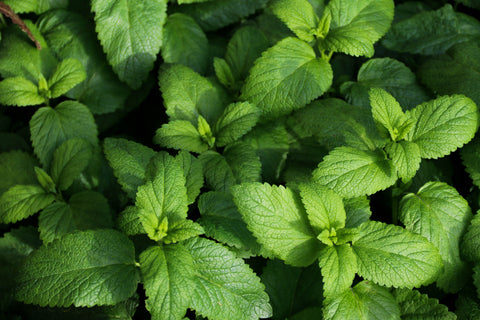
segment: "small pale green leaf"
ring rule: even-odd
[[[414,120],[415,125],[407,135],[406,139],[415,143],[419,146],[422,158],[437,158],[445,156],[459,148],[470,141],[474,136],[479,124],[479,114],[476,104],[470,99],[461,95],[454,95],[452,96],[443,96],[431,101],[423,103],[409,112],[410,117]]]
[[[88,165],[92,157],[92,149],[91,145],[82,139],[69,139],[62,144],[55,150],[51,167],[51,173],[53,179],[60,190],[67,190],[73,182]]]
[[[323,230],[340,229],[345,226],[346,215],[343,203],[342,198],[333,191],[323,186],[313,183],[308,184],[303,184],[299,186],[301,198],[307,212],[308,218],[310,223],[317,233],[319,233]]]
[[[394,13],[394,2],[391,0],[333,0],[328,3],[325,9],[324,15],[331,15],[330,30],[321,45],[322,48],[333,52],[340,52],[355,56],[365,56],[369,57],[373,56],[374,52],[373,44],[381,38],[388,30],[393,19]]]
[[[410,232],[398,226],[385,224],[380,222],[372,221],[364,223],[358,227],[360,234],[352,243],[353,250],[357,257],[357,262],[358,268],[357,273],[365,279],[371,280],[380,285],[411,288],[429,284],[435,281],[441,273],[443,268],[442,259],[436,247],[424,237]]]
[[[135,199],[137,188],[144,183],[145,173],[146,168],[150,160],[156,153],[151,149],[138,143],[124,139],[114,138],[107,138],[104,142],[104,151],[107,159],[110,165],[113,169],[114,174],[117,178],[119,183],[130,198]]]
[[[167,0],[151,0],[139,2],[135,1],[97,0],[93,0],[90,5],[94,13],[96,30],[100,41],[107,56],[108,61],[121,80],[125,82],[133,89],[138,89],[146,78],[151,70],[162,43],[162,32],[166,16]]]
[[[392,161],[388,159],[382,150],[368,151],[360,150],[348,147],[338,147],[328,154],[313,173],[314,181],[330,188],[343,197],[353,197],[372,194],[378,191],[388,188],[396,182],[397,178],[395,170]]]
[[[60,62],[50,78],[48,80],[48,86],[51,94],[51,98],[56,98],[66,93],[78,84],[85,80],[86,74],[84,68],[79,60],[74,59],[66,59]]]
[[[135,293],[139,279],[138,273],[135,266],[135,253],[133,243],[123,234],[114,230],[97,230],[69,234],[47,246],[43,246],[28,256],[25,262],[20,268],[17,280],[17,289],[16,298],[20,301],[27,303],[34,303],[41,306],[60,307],[67,307],[73,305],[77,307],[92,307],[96,305],[112,305],[127,299]]]
[[[0,82],[0,103],[4,105],[19,106],[26,106],[42,104],[46,101],[44,97],[39,93],[37,85],[26,79],[20,76],[5,79]]]
[[[295,38],[286,38],[264,52],[261,57],[257,59],[243,88],[241,98],[255,104],[261,111],[264,118],[276,117],[287,114],[294,110],[299,109],[320,96],[331,86],[333,77],[332,69],[329,63],[322,59],[317,59],[314,51],[307,43]]]
[[[480,259],[480,215],[478,211],[471,221],[467,231],[463,237],[463,241],[461,247],[461,252],[464,257],[470,261],[479,263]]]
[[[215,134],[217,146],[222,147],[237,140],[248,132],[256,125],[259,115],[259,110],[253,105],[248,102],[239,102],[228,105],[222,115],[218,120],[215,126]]]
[[[191,306],[197,313],[212,320],[236,319],[241,320],[253,320],[270,317],[272,312],[268,296],[264,291],[264,287],[260,280],[244,261],[220,244],[210,240],[196,237],[186,241],[185,246],[192,256],[194,265],[195,275],[194,279],[196,286],[191,294],[192,298]]]
[[[198,153],[201,153],[208,150],[209,146],[204,142],[197,128],[188,121],[184,120],[175,120],[162,125],[163,126],[156,131],[153,142],[162,146],[177,149]]]
[[[436,320],[454,320],[458,317],[453,313],[449,311],[447,306],[440,304],[438,300],[433,298],[429,298],[427,294],[421,294],[418,290],[400,289],[394,289],[392,293],[400,307],[401,319],[410,320],[429,320],[427,319]]]
[[[15,185],[33,185],[38,183],[34,169],[34,167],[38,165],[34,157],[27,153],[22,151],[12,151],[8,152],[0,153],[0,195]]]
[[[319,259],[319,264],[322,274],[324,286],[324,297],[327,299],[331,299],[343,294],[346,290],[350,288],[353,282],[357,269],[357,264],[355,255],[350,245],[348,244],[343,244],[339,246],[330,246],[324,247],[321,251]]]
[[[52,178],[46,171],[39,167],[35,167],[34,169],[35,171],[38,183],[40,184],[46,193],[56,193],[55,183]]]
[[[55,200],[55,195],[50,193],[46,193],[42,187],[31,185],[17,185],[12,187],[2,194],[0,198],[0,221],[3,223],[13,223],[26,218],[45,208],[46,207]]]
[[[181,167],[185,177],[186,181],[187,194],[188,198],[188,203],[191,204],[193,203],[200,193],[200,190],[203,186],[204,182],[203,173],[203,169],[200,160],[196,158],[188,152],[184,151],[180,151],[175,158]]]
[[[389,156],[392,160],[394,167],[396,168],[398,177],[402,179],[403,182],[407,182],[413,178],[420,167],[421,159],[421,154],[420,149],[417,144],[409,141],[401,141],[399,142],[393,142],[386,147],[386,151]]]
[[[308,221],[307,215],[298,196],[291,190],[282,186],[272,186],[268,184],[252,183],[246,183],[232,187],[232,193],[234,197],[234,201],[248,228],[258,240],[258,241],[265,249],[284,261],[288,264],[296,266],[306,266],[312,263],[318,256],[320,247],[320,243],[315,239],[315,235]]]
[[[184,219],[186,220],[181,220],[169,225],[167,236],[162,241],[167,244],[174,243],[186,240],[200,235],[204,233],[204,231],[201,225],[189,219]]]
[[[379,88],[373,88],[369,90],[369,98],[372,109],[372,114],[379,130],[384,135],[389,136],[392,141],[396,141],[399,137],[401,127],[406,120],[406,116],[403,112],[401,107],[394,97],[384,90]]]
[[[206,143],[208,147],[213,148],[215,145],[216,138],[213,135],[212,129],[211,128],[209,124],[206,120],[202,115],[199,115],[198,118],[197,122],[197,126],[198,132],[202,140]]]
[[[146,307],[154,320],[165,320],[182,319],[190,305],[192,291],[196,287],[193,281],[194,275],[194,269],[192,257],[182,244],[174,244],[166,246],[157,246],[151,247],[141,253],[140,258],[142,281],[147,296]]]
[[[307,0],[275,0],[270,6],[270,8],[276,16],[280,18],[299,38],[305,41],[310,42],[315,39],[315,30],[319,24],[319,19],[312,6]]]
[[[214,57],[213,62],[215,73],[216,76],[219,82],[227,88],[231,90],[237,90],[237,85],[231,69],[225,59]]]

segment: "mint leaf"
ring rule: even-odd
[[[441,8],[434,11],[429,11],[421,12],[407,19],[395,23],[382,41],[382,44],[389,49],[402,52],[407,52],[416,54],[431,55],[439,54],[443,53],[453,45],[457,43],[468,41],[480,35],[480,23],[476,20],[464,14],[456,12],[450,4],[446,4]]]
[[[40,108],[33,116],[30,121],[30,130],[32,142],[35,153],[45,167],[48,167],[51,163],[54,151],[64,142],[69,139],[76,138],[82,138],[93,146],[98,144],[97,129],[94,118],[87,107],[75,101],[66,101],[59,104],[56,108],[46,107]]]
[[[224,149],[223,155],[228,164],[232,171],[237,183],[248,182],[257,182],[261,181],[261,164],[257,154],[253,147],[243,142],[238,142],[231,144]]]
[[[202,163],[203,171],[206,183],[209,188],[218,191],[229,191],[230,187],[236,184],[236,179],[229,165],[224,157],[220,154],[214,151],[209,150],[201,154],[199,157],[200,162]]]
[[[195,21],[194,19],[187,15],[179,13],[175,13],[168,16],[163,32],[162,47],[161,53],[164,61],[167,63],[178,63],[187,66],[202,75],[205,71],[207,66],[208,54],[208,40],[205,34]]]
[[[218,120],[215,126],[216,145],[220,147],[225,146],[237,140],[244,135],[254,127],[259,117],[259,110],[253,105],[248,102],[241,102],[237,103],[234,103],[227,106],[222,115]]]
[[[322,273],[324,286],[324,297],[327,299],[333,299],[343,294],[352,285],[357,269],[357,264],[356,257],[350,245],[348,244],[343,244],[339,246],[327,246],[322,249],[319,258],[319,265]]]
[[[299,186],[301,198],[307,213],[309,222],[318,234],[323,230],[341,229],[345,226],[346,214],[344,208],[343,202],[341,197],[331,190],[318,184],[311,183],[309,184],[303,184]]]
[[[180,220],[173,223],[169,225],[168,234],[162,241],[166,244],[174,243],[182,241],[204,234],[204,230],[201,225],[189,219]]]
[[[55,241],[48,246],[43,246],[28,256],[24,264],[20,267],[17,288],[16,299],[26,303],[33,303],[43,306],[50,306],[67,307],[71,305],[77,306],[112,305],[126,299],[134,294],[139,279],[135,265],[135,255],[133,243],[122,233],[112,230],[99,230],[74,233]]]
[[[344,293],[328,301],[324,309],[324,319],[329,320],[354,319],[400,319],[400,311],[398,305],[390,292],[386,289],[368,281],[362,281],[351,289],[344,291]]]
[[[387,145],[386,150],[387,153],[392,160],[395,168],[396,168],[398,177],[402,179],[403,182],[407,182],[413,178],[420,167],[421,159],[421,153],[420,149],[417,144],[409,141],[401,141],[399,142],[393,142]]]
[[[151,69],[161,46],[163,25],[166,18],[167,1],[149,1],[144,3],[132,2],[124,2],[118,3],[114,0],[93,0],[91,4],[92,10],[95,14],[95,23],[98,36],[110,64],[121,80],[125,82],[133,89],[138,89],[146,78]]]
[[[460,154],[466,171],[470,176],[475,186],[480,187],[480,164],[477,160],[480,153],[480,139],[476,138],[462,148]]]
[[[370,221],[364,223],[358,227],[360,234],[352,243],[353,250],[357,257],[358,270],[358,274],[366,279],[371,280],[381,285],[411,288],[429,284],[436,280],[442,271],[442,260],[437,248],[424,237],[410,232],[400,227],[386,224],[374,221]]]
[[[90,144],[81,139],[69,139],[59,146],[54,153],[51,168],[52,177],[59,189],[64,190],[68,189],[73,182],[88,165],[92,157],[92,148]]]
[[[12,187],[2,194],[0,198],[0,221],[3,223],[13,223],[28,217],[43,209],[55,200],[55,195],[50,193],[46,193],[42,187],[31,185],[17,185]]]
[[[330,29],[327,35],[321,44],[321,48],[334,52],[340,52],[355,56],[365,56],[369,57],[373,56],[374,52],[373,44],[381,38],[388,30],[393,19],[394,9],[394,2],[390,0],[373,1],[375,0],[356,0],[352,1],[342,0],[334,0],[329,2],[325,9],[324,15],[331,15]]]
[[[308,103],[323,94],[332,84],[333,73],[329,63],[321,59],[317,59],[314,51],[307,43],[295,38],[286,38],[264,52],[261,57],[257,59],[243,88],[241,98],[250,102],[260,109],[264,118],[275,117],[287,114],[296,109],[303,107]]]
[[[185,151],[180,151],[175,158],[181,167],[185,177],[186,181],[187,194],[188,200],[188,204],[192,204],[198,196],[200,194],[200,190],[203,186],[204,182],[203,175],[203,171],[201,163],[199,160],[189,153]]]
[[[258,240],[258,241],[265,249],[284,261],[288,264],[295,266],[306,266],[310,264],[318,257],[320,246],[308,221],[307,215],[298,196],[291,190],[282,186],[272,186],[268,184],[252,183],[245,183],[241,185],[232,187],[232,192],[234,201],[248,228]]]
[[[53,9],[65,7],[69,4],[64,0],[20,0],[22,1],[14,0],[5,0],[4,3],[9,5],[16,13],[26,13],[33,12],[37,14],[41,14],[48,10]]]
[[[28,153],[21,151],[11,151],[9,152],[0,153],[0,178],[0,195],[15,185],[31,185],[38,184],[35,173],[34,168],[37,164],[36,160]]]
[[[471,221],[467,231],[463,237],[463,240],[461,248],[461,252],[466,259],[476,262],[480,261],[480,253],[478,249],[480,244],[480,215],[477,210],[477,213]]]
[[[45,98],[39,93],[37,85],[26,79],[20,76],[21,77],[14,77],[5,79],[0,82],[0,103],[4,105],[21,106],[25,106],[36,105],[41,104],[45,102]]]
[[[415,143],[419,146],[422,158],[438,158],[446,155],[461,147],[472,139],[478,127],[479,119],[478,109],[474,102],[470,99],[461,95],[455,95],[451,96],[444,96],[422,104],[408,113],[415,123],[415,125],[407,135],[406,139]]]
[[[363,197],[349,198],[343,199],[344,207],[346,214],[345,228],[355,228],[365,222],[369,220],[372,213],[370,209],[369,199],[364,196]]]
[[[129,236],[132,235],[142,234],[146,233],[141,222],[139,217],[141,209],[135,206],[127,206],[123,211],[119,213],[116,225],[117,225],[119,229]]]
[[[309,42],[313,41],[315,38],[315,30],[319,24],[319,19],[310,3],[306,0],[295,0],[291,1],[287,0],[275,0],[270,6],[273,13],[278,17],[302,40]]]
[[[39,167],[35,167],[34,169],[35,171],[38,183],[42,186],[43,190],[47,193],[51,193],[55,194],[57,192],[56,189],[55,184],[53,180],[47,172],[41,168]]]
[[[421,294],[418,290],[400,289],[394,289],[392,293],[400,308],[401,319],[412,320],[434,319],[445,320],[452,320],[457,319],[456,315],[448,310],[448,307],[439,303],[437,299],[430,298],[425,294]]]
[[[73,59],[65,59],[58,64],[55,70],[52,75],[48,80],[48,86],[51,94],[51,98],[56,98],[66,93],[71,89],[81,82],[85,80],[86,76],[85,71],[80,61]]]
[[[203,140],[197,128],[188,121],[182,120],[176,120],[162,125],[162,127],[157,130],[153,141],[161,146],[193,152],[197,153],[201,153],[208,150],[209,146]]]
[[[181,319],[185,314],[191,300],[191,293],[195,286],[193,281],[194,273],[194,269],[192,257],[188,250],[181,244],[175,244],[166,246],[157,246],[151,247],[140,254],[140,261],[142,278],[142,282],[145,288],[147,298],[146,303],[146,307],[152,315],[152,319]]]
[[[410,193],[403,197],[401,201],[399,210],[400,214],[400,219],[408,230],[421,235],[426,238],[438,248],[443,261],[444,269],[437,280],[437,285],[447,292],[458,292],[466,282],[467,266],[460,258],[459,254],[461,237],[465,232],[467,226],[472,216],[470,208],[466,200],[452,187],[444,183],[438,182],[431,182],[426,184],[415,194]]]
[[[117,178],[119,183],[130,198],[135,199],[137,188],[144,183],[145,173],[146,168],[150,160],[156,153],[151,149],[138,143],[124,139],[112,138],[107,138],[104,142],[104,149],[105,155]]]
[[[215,74],[221,84],[230,90],[238,90],[236,81],[233,74],[231,69],[225,59],[214,57],[213,61],[214,71],[215,69]]]
[[[268,300],[268,295],[264,292],[264,288],[259,279],[242,259],[237,258],[233,253],[218,243],[202,238],[193,238],[185,242],[185,246],[193,258],[195,274],[194,281],[196,286],[192,294],[191,306],[199,314],[212,320],[233,319],[249,319],[267,318],[271,316],[272,310]]]
[[[315,182],[330,188],[343,197],[353,197],[372,194],[376,192],[387,188],[394,184],[397,178],[393,164],[391,160],[387,159],[385,153],[381,150],[370,151],[359,150],[348,147],[338,147],[328,154],[313,173],[313,178]]]

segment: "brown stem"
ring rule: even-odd
[[[11,19],[12,22],[20,27],[21,30],[26,33],[31,40],[35,43],[36,46],[40,51],[41,47],[40,43],[36,40],[34,36],[30,30],[17,14],[6,4],[0,1],[0,13]]]

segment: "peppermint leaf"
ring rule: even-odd
[[[393,142],[386,147],[386,151],[392,161],[397,171],[398,178],[402,178],[402,182],[407,182],[413,178],[420,167],[421,160],[420,149],[417,144],[413,143],[409,141],[402,141],[398,142]]]
[[[270,7],[274,14],[278,17],[302,40],[309,42],[314,40],[315,30],[319,24],[320,20],[316,14],[311,4],[306,0],[275,0],[270,6]]]
[[[216,145],[220,147],[225,146],[237,140],[244,135],[254,127],[259,117],[259,110],[253,105],[248,102],[241,102],[228,105],[222,115],[218,120],[215,126]]]
[[[324,285],[324,297],[327,299],[334,299],[338,296],[342,295],[345,291],[351,287],[357,270],[357,264],[355,255],[350,245],[348,244],[343,244],[339,246],[329,246],[322,248],[319,259],[319,265],[322,273]]]
[[[204,142],[197,128],[188,121],[182,120],[175,120],[165,124],[161,128],[157,130],[153,142],[166,147],[198,153],[201,153],[208,150],[209,146]]]
[[[73,59],[65,59],[57,65],[57,67],[48,81],[48,86],[51,94],[51,98],[56,98],[66,93],[78,84],[85,80],[86,76],[85,70],[79,60]]]
[[[473,218],[469,224],[468,229],[463,238],[463,242],[461,247],[461,251],[464,256],[470,261],[474,261],[476,262],[480,261],[480,251],[478,250],[480,242],[480,216],[477,211],[477,214]]]
[[[200,189],[202,188],[204,183],[202,166],[200,161],[188,152],[184,151],[180,151],[175,158],[181,167],[185,177],[186,181],[187,195],[189,204],[193,203],[200,193]]]
[[[45,102],[45,98],[39,93],[37,85],[26,79],[20,76],[21,77],[14,77],[5,79],[0,82],[0,103],[4,105],[21,106],[25,106],[36,105],[41,104]]]
[[[425,294],[421,294],[418,290],[400,289],[394,289],[392,293],[400,307],[401,318],[408,320],[438,319],[441,320],[452,320],[457,319],[456,315],[448,310],[448,307],[440,303],[437,299],[430,298]]]

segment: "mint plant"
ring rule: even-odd
[[[372,0],[155,0],[137,1],[3,0],[0,9],[7,19],[0,20],[0,319],[160,319],[177,320],[448,319],[480,319],[479,189],[480,185],[478,92],[480,8],[473,0],[412,1]]]

